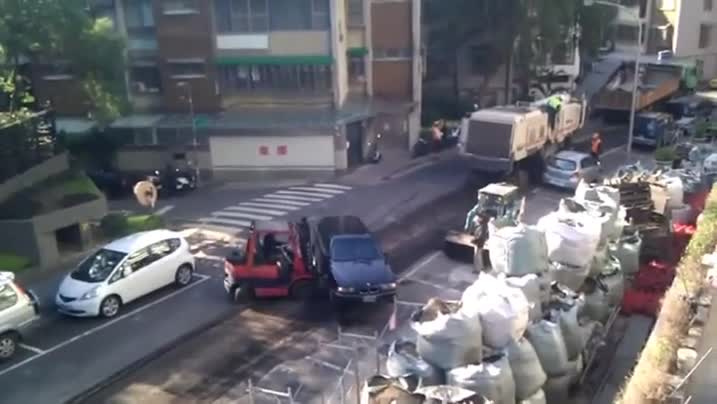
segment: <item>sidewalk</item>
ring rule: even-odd
[[[691,398],[691,404],[712,404],[717,402],[717,352],[711,352],[699,366],[692,376],[686,389],[686,396]],[[709,316],[704,326],[703,333],[699,338],[699,342],[697,345],[697,358],[702,358],[714,345],[717,340],[717,309],[714,304],[710,307]],[[712,302],[716,302],[717,290],[712,289]]]

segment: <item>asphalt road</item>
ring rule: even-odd
[[[373,186],[345,186],[341,182],[312,184],[275,189],[250,191],[228,188],[216,190],[208,197],[199,193],[171,201],[174,206],[164,214],[171,220],[181,220],[187,226],[231,231],[236,239],[218,241],[200,247],[206,258],[200,261],[195,282],[184,290],[166,289],[124,308],[122,316],[112,321],[67,318],[52,311],[52,301],[59,279],[51,279],[30,287],[40,295],[44,310],[42,317],[27,334],[22,351],[12,361],[0,364],[0,402],[38,404],[63,402],[149,357],[164,352],[161,357],[88,398],[85,402],[167,402],[178,398],[183,402],[209,402],[241,393],[237,383],[250,377],[258,379],[281,363],[304,356],[316,349],[316,339],[328,340],[335,337],[336,321],[325,305],[310,306],[288,302],[266,302],[251,308],[234,306],[226,301],[221,284],[222,270],[215,259],[240,243],[248,215],[293,218],[305,215],[355,214],[363,217],[373,229],[387,228],[380,236],[393,261],[394,268],[400,272],[442,240],[445,230],[460,225],[466,210],[471,205],[475,189],[460,195],[450,195],[465,182],[466,167],[456,159],[440,163]],[[380,307],[369,320],[361,310],[346,326],[363,333],[384,327],[390,313]],[[446,195],[442,200],[409,217],[404,214],[434,200],[437,195]],[[620,143],[619,138],[605,134],[606,150]],[[184,337],[192,337],[168,351],[167,347]],[[205,218],[218,218],[210,225]]]

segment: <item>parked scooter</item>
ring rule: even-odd
[[[431,132],[422,132],[413,147],[411,155],[414,158],[427,155],[433,152],[438,152],[453,147],[458,143],[461,131],[460,126],[453,128],[443,126],[439,129],[434,127]],[[438,129],[438,133],[434,132]]]
[[[146,176],[146,180],[152,182],[156,188],[158,193],[167,195],[176,194],[192,190],[196,188],[196,176],[190,171],[177,168],[167,167],[164,171],[154,170],[152,174]]]
[[[379,148],[379,142],[382,136],[379,132],[376,136],[375,141],[369,141],[368,146],[368,161],[373,164],[376,164],[380,162],[382,158],[382,154]]]

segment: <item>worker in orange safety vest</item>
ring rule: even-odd
[[[591,144],[591,154],[599,163],[600,161],[600,156],[602,152],[602,140],[600,135],[597,131],[592,135]]]

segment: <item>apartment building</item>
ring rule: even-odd
[[[617,18],[616,24],[618,28],[618,47],[625,51],[633,51],[637,40],[637,17],[643,27],[643,35],[641,39],[641,52],[645,55],[656,55],[659,51],[667,50],[671,51],[674,59],[692,61],[701,68],[705,79],[717,78],[717,5],[715,0],[640,0],[632,10],[621,10]]]
[[[421,87],[420,0],[95,0],[95,14],[112,17],[117,30],[127,38],[127,90],[134,112],[112,123],[108,130],[128,140],[118,157],[118,167],[127,170],[145,170],[172,159],[196,159],[202,169],[219,175],[256,170],[342,170],[362,163],[376,134],[380,132],[384,143],[408,149],[419,132]],[[55,100],[58,113],[69,115],[60,125],[82,127],[78,122],[86,104],[80,97],[66,97],[74,88],[71,72],[42,72],[36,75],[39,98]]]

